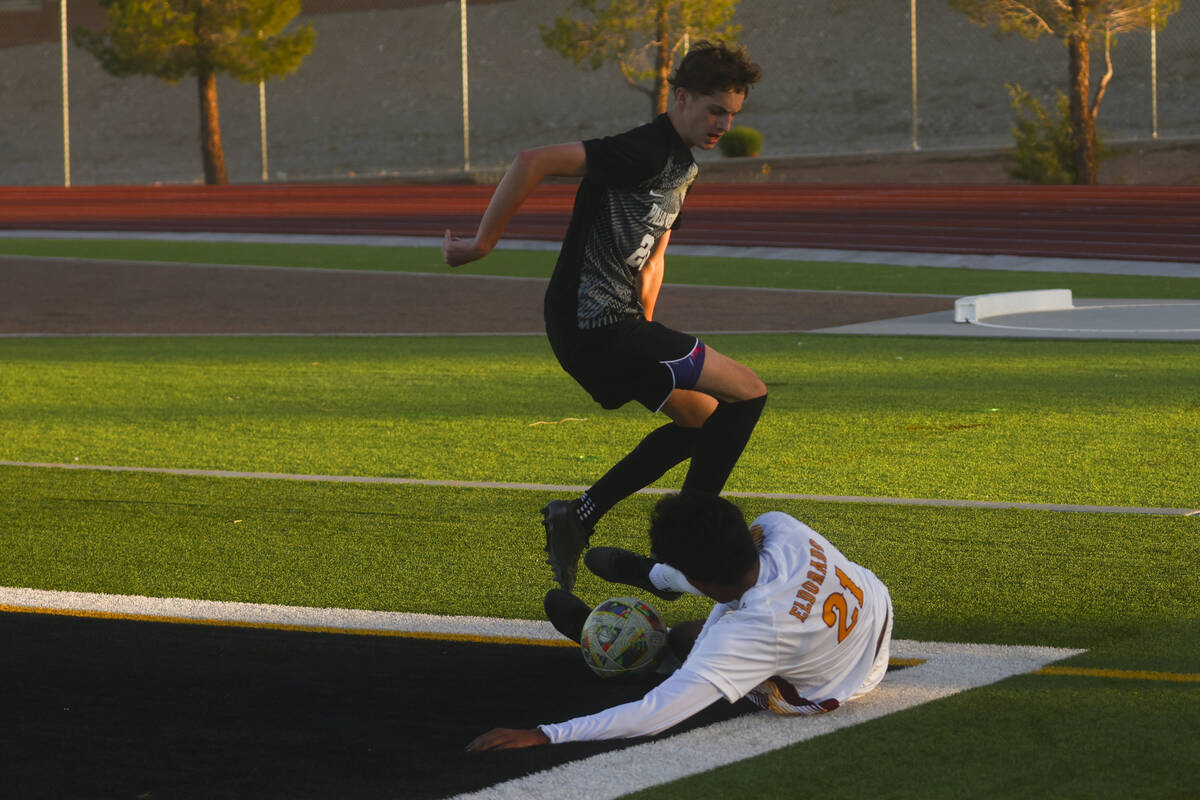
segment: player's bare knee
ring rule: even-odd
[[[712,367],[706,367],[704,390],[721,400],[729,402],[737,402],[766,396],[767,388],[754,371],[739,362],[717,353],[709,347],[708,351]]]
[[[736,399],[740,401],[747,400],[756,399],[767,395],[767,388],[758,375],[748,368],[742,367],[744,371],[736,387]]]

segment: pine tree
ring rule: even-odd
[[[219,72],[251,84],[294,72],[313,47],[316,32],[308,24],[289,34],[283,31],[301,10],[301,0],[99,0],[107,15],[106,29],[99,34],[79,27],[72,32],[73,41],[94,55],[106,71],[116,76],[151,75],[173,84],[188,76],[196,76],[200,111],[201,147],[206,184],[226,184],[228,180],[220,133],[216,76]]]

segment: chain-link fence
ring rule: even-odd
[[[979,27],[938,0],[744,0],[736,13],[742,40],[765,71],[740,120],[764,133],[766,157],[831,153],[931,150],[1010,146],[1013,115],[1005,83],[1016,83],[1047,100],[1068,85],[1065,46],[1048,36],[1034,42]],[[318,31],[316,47],[295,75],[265,86],[267,147],[270,178],[380,176],[462,170],[464,150],[459,0],[362,0],[341,4],[311,0],[305,17]],[[565,9],[567,0],[467,0],[470,166],[500,169],[520,148],[612,133],[647,119],[649,103],[610,67],[594,73],[578,70],[545,47],[537,29]],[[117,79],[103,73],[91,55],[69,47],[72,178],[75,184],[196,181],[200,179],[199,116],[194,81],[172,86],[148,77]],[[21,2],[0,11],[0,95],[0,184],[57,184],[63,181],[61,58],[57,26],[59,4]],[[1113,50],[1114,76],[1100,110],[1100,126],[1108,141],[1200,138],[1200,0],[1186,0],[1156,37],[1146,30],[1122,34]],[[259,88],[224,80],[219,83],[222,132],[231,181],[256,182],[261,172]],[[49,20],[17,44],[4,31],[37,14]],[[73,20],[98,18],[95,0],[68,0]],[[1103,51],[1092,55],[1097,80],[1103,69]]]

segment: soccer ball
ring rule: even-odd
[[[658,666],[667,638],[666,626],[658,612],[646,602],[632,597],[610,598],[596,606],[585,621],[581,637],[581,646],[584,659],[593,672],[604,678],[636,676],[651,672]]]

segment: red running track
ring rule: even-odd
[[[674,243],[1099,258],[1200,263],[1200,187],[1158,186],[1044,187],[1012,186],[891,186],[764,184],[701,184],[692,190]],[[440,236],[447,226],[459,233],[472,233],[494,187],[454,185],[258,185],[223,187],[0,187],[0,229],[18,229],[248,232]],[[565,229],[575,189],[563,184],[541,186],[527,202],[507,230],[506,238],[559,240]]]

